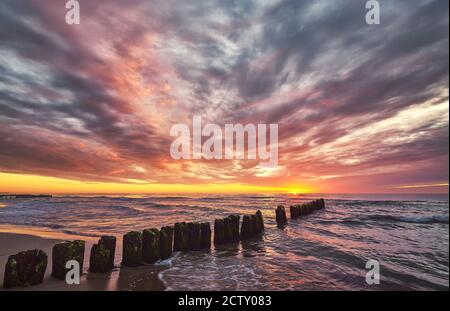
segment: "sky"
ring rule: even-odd
[[[365,23],[365,1],[345,0],[270,0],[190,1],[112,0],[80,1],[81,25],[68,25],[65,21],[65,0],[1,0],[0,5],[0,192],[81,193],[218,192],[448,193],[449,167],[449,1],[407,0],[381,1],[381,21],[378,26]],[[263,167],[258,160],[175,160],[170,157],[171,127],[176,123],[192,124],[193,115],[201,116],[205,123],[223,124],[279,124],[278,167]]]

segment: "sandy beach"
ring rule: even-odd
[[[51,272],[52,258],[51,257],[53,245],[66,239],[45,238],[37,236],[25,234],[0,232],[0,282],[1,286],[0,290],[4,290],[3,285],[5,266],[9,256],[25,250],[34,249],[40,249],[46,252],[48,256],[48,264],[43,284],[35,286],[23,288],[15,288],[7,290],[67,291],[115,291],[113,290],[127,291],[131,290],[136,291],[143,290],[148,291],[157,290],[165,290],[165,285],[158,279],[158,273],[164,268],[160,266],[144,266],[135,268],[119,267],[121,254],[121,245],[118,244],[118,254],[116,254],[116,267],[111,273],[105,274],[90,273],[87,271],[89,264],[89,255],[91,247],[93,243],[93,239],[86,240],[86,245],[84,265],[84,271],[79,285],[68,285],[63,281],[57,280],[51,276]]]

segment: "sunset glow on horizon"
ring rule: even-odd
[[[184,194],[207,193],[218,194],[222,193],[239,194],[249,194],[253,193],[264,194],[289,194],[298,195],[312,193],[391,193],[395,194],[406,192],[402,189],[415,189],[414,193],[445,193],[450,184],[446,183],[424,185],[407,185],[383,189],[370,192],[347,192],[343,189],[337,191],[332,189],[320,188],[316,188],[306,185],[284,185],[279,187],[263,186],[256,186],[241,184],[223,183],[225,184],[198,184],[194,185],[184,184],[171,184],[132,182],[124,183],[102,182],[89,182],[50,177],[19,174],[10,174],[0,173],[0,186],[2,190],[0,194],[28,194],[32,193],[47,194],[123,194],[134,195],[156,194],[173,193]]]
[[[112,194],[185,193],[449,193],[448,13],[448,1],[383,2],[386,12],[380,25],[366,25],[364,19],[365,6],[357,1],[321,1],[261,1],[244,3],[158,2],[158,7],[145,0],[119,1],[108,0],[81,1],[81,25],[66,25],[64,1],[57,3],[51,0],[5,0],[0,3],[0,193],[47,193],[51,194],[96,193]],[[174,160],[170,155],[170,128],[177,123],[192,124],[193,115],[201,116],[205,124],[279,124],[278,167],[265,167],[256,160]]]

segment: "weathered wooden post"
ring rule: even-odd
[[[183,223],[175,223],[174,226],[174,239],[173,250],[174,252],[181,251],[181,247],[182,231],[181,227],[183,226]]]
[[[123,237],[123,246],[122,263],[124,266],[128,266],[132,267],[141,265],[143,260],[142,257],[142,233],[137,231],[127,232]]]
[[[250,215],[244,215],[243,218],[240,235],[241,240],[244,240],[250,238],[252,235],[252,220]]]
[[[186,251],[189,249],[188,236],[188,230],[186,222],[182,222],[180,223],[176,223],[174,226],[174,245],[173,247],[174,251]]]
[[[217,245],[224,244],[224,235],[225,237],[224,228],[224,220],[222,219],[215,219],[214,224],[214,244]]]
[[[305,215],[304,206],[303,204],[298,204],[300,205],[296,205],[298,206],[298,210],[299,216],[300,217]]]
[[[229,217],[227,217],[223,219],[224,231],[224,243],[229,243],[233,242],[233,222],[231,218]]]
[[[3,287],[5,288],[18,287],[23,287],[35,285],[42,283],[45,273],[47,265],[47,254],[41,250],[36,249],[21,252],[14,255],[9,256],[5,268]]]
[[[192,223],[188,223],[188,233],[189,249],[195,251],[201,250],[201,227],[200,223],[196,222],[190,222]]]
[[[280,205],[279,205],[276,210],[276,221],[278,225],[279,226],[283,226],[287,223],[287,219],[285,210],[284,206]]]
[[[323,198],[322,198],[318,201],[320,201],[320,209],[324,209],[325,207],[325,202]]]
[[[251,235],[252,237],[257,235],[258,233],[258,226],[256,214],[252,214],[251,216],[250,214],[251,220]]]
[[[319,201],[317,200],[315,200],[311,202],[312,206],[314,211],[319,209],[320,208],[319,203]]]
[[[290,208],[291,219],[295,219],[299,217],[300,215],[300,209],[298,205],[291,205]]]
[[[143,257],[143,261],[149,263],[153,263],[160,259],[160,231],[155,228],[152,228],[143,230],[143,243],[142,247]]]
[[[257,232],[258,234],[264,231],[264,222],[262,213],[259,209],[256,213],[257,227]]]
[[[240,222],[240,216],[238,215],[231,215],[227,217],[230,219],[231,233],[231,241],[229,242],[239,242],[240,238],[239,226]]]
[[[204,249],[210,249],[211,245],[211,230],[210,223],[208,222],[203,222],[205,223],[201,223],[201,248]]]
[[[68,241],[57,244],[53,246],[52,253],[52,276],[56,278],[61,280],[65,280],[66,274],[70,270],[66,268],[66,263],[70,260],[74,260],[78,262],[80,267],[80,273],[82,273],[83,269],[85,246],[85,242],[80,240],[76,240],[74,241]]]
[[[105,273],[109,272],[112,269],[110,261],[111,253],[109,249],[105,246],[102,244],[94,244],[91,249],[89,267],[89,272]]]
[[[310,202],[306,202],[308,203],[305,203],[306,214],[308,215],[309,214],[313,211],[312,210]]]
[[[93,272],[104,273],[111,271],[114,267],[114,262],[116,243],[116,238],[113,236],[103,236],[99,239],[98,243],[93,245],[91,249],[90,258],[89,271]]]
[[[304,216],[308,215],[309,211],[307,203],[303,203],[302,205],[302,209],[303,213],[302,212],[303,216]]]
[[[239,225],[240,215],[230,215],[222,219],[216,219],[214,226],[214,244],[217,245],[236,242],[239,242],[240,233],[239,232]]]
[[[243,218],[240,234],[240,238],[241,240],[245,240],[258,235],[262,232],[264,231],[264,223],[262,214],[260,210],[258,210],[255,214],[251,215],[244,215]]]
[[[161,228],[160,233],[160,255],[163,260],[172,256],[173,250],[173,232],[174,230],[172,226],[166,226]]]
[[[106,235],[101,237],[98,243],[102,245],[108,249],[110,253],[109,261],[109,265],[112,270],[114,267],[115,254],[116,246],[116,237],[112,236],[106,236]]]

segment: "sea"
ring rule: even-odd
[[[15,232],[50,232],[57,235],[94,240],[102,235],[116,235],[120,244],[124,233],[134,230],[171,225],[177,222],[197,221],[214,223],[214,219],[233,214],[246,215],[261,210],[264,218],[265,227],[264,235],[245,242],[222,246],[206,251],[175,253],[173,257],[160,263],[161,268],[158,276],[168,290],[296,290],[307,291],[334,290],[449,290],[449,195],[339,194],[214,195],[63,195],[50,198],[0,199],[0,231]],[[325,198],[326,208],[301,218],[289,221],[285,228],[278,228],[275,219],[275,208],[279,205],[285,205],[289,218],[289,205],[302,203],[318,198]],[[373,284],[373,265],[374,261],[379,267],[379,282]],[[120,265],[120,258],[116,258],[116,264]]]

